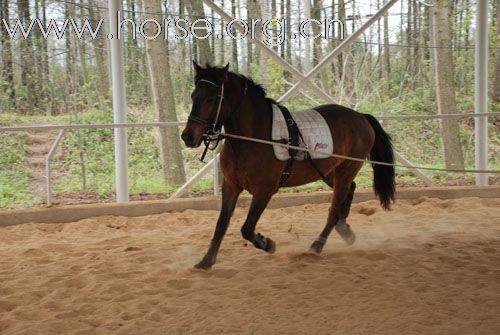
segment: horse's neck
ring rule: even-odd
[[[238,106],[234,107],[233,113],[225,127],[228,132],[238,135],[261,138],[265,138],[270,130],[270,115],[272,107],[270,101],[264,97],[256,97],[250,93],[246,97],[239,109]]]

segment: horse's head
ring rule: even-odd
[[[225,118],[223,107],[224,84],[228,78],[228,72],[229,64],[222,68],[214,67],[203,68],[193,61],[193,66],[195,74],[195,88],[191,95],[192,101],[192,108],[186,125],[181,137],[186,146],[194,148],[200,146],[204,135],[208,132],[220,129]]]

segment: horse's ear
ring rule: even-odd
[[[227,81],[228,79],[229,65],[230,65],[228,62],[227,64],[223,69],[223,75],[224,81]]]
[[[195,60],[192,61],[193,68],[195,75],[198,75],[201,71],[201,67],[197,64]]]

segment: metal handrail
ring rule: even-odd
[[[162,122],[140,123],[126,123],[94,124],[79,124],[57,125],[22,126],[18,127],[0,127],[0,132],[38,131],[43,130],[60,130],[97,129],[135,128],[167,127],[174,126],[181,126],[185,125],[187,121],[174,121],[172,122]],[[456,119],[478,117],[500,117],[500,112],[491,112],[489,113],[454,114],[426,115],[409,115],[387,116],[374,116],[379,120],[422,120],[445,119]]]
[[[47,192],[47,206],[51,206],[52,204],[52,196],[51,167],[51,159],[60,143],[65,133],[65,129],[61,129],[58,134],[49,151],[45,159],[45,173]]]
[[[185,125],[186,121],[174,121],[172,122],[131,123],[122,124],[81,124],[59,125],[24,126],[18,127],[0,127],[0,132],[36,131],[45,130],[59,130],[58,134],[50,149],[45,159],[46,169],[45,173],[47,193],[47,205],[52,206],[52,178],[51,160],[64,135],[66,130],[91,129],[139,128],[180,126]],[[491,113],[457,114],[425,115],[376,116],[380,120],[427,120],[456,118],[483,117],[491,117],[500,116],[500,113]],[[219,159],[219,154],[216,152],[213,159],[197,173],[182,187],[170,197],[180,197],[186,193],[189,186],[196,182],[208,171],[210,167],[213,167],[214,179],[214,195],[218,195],[220,182],[218,177],[219,173],[217,164]],[[426,180],[427,178],[416,169],[412,169],[413,172]]]

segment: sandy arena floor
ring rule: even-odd
[[[192,270],[191,266],[200,260],[210,240],[217,213],[213,211],[189,211],[136,218],[101,217],[68,224],[29,224],[0,228],[0,334],[361,334],[500,334],[500,199],[465,198],[457,200],[422,199],[398,202],[392,212],[384,212],[375,201],[353,205],[350,222],[357,235],[357,244],[348,248],[334,232],[320,257],[307,253],[310,243],[324,225],[328,204],[310,205],[266,211],[259,225],[259,231],[277,241],[277,253],[269,255],[246,245],[238,233],[247,210],[237,210],[214,269],[206,272]]]

